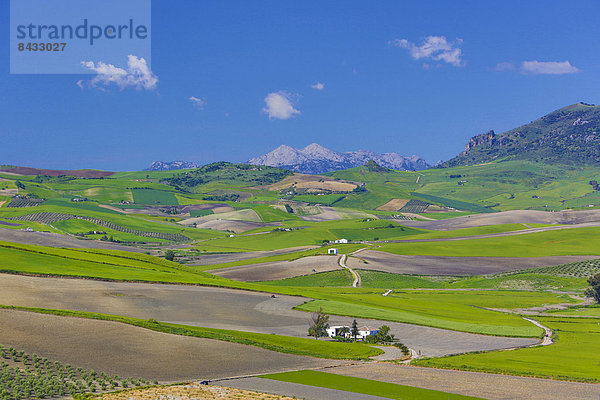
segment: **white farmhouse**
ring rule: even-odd
[[[338,239],[333,242],[336,244],[346,244],[348,243],[348,239],[342,238],[343,239]]]
[[[337,255],[338,253],[338,249],[336,248],[329,248],[328,251],[328,255]]]
[[[362,326],[364,327],[359,328],[358,333],[359,333],[356,339],[360,340],[364,340],[366,337],[375,335],[380,331],[376,329],[373,329],[367,326]]]
[[[328,328],[327,327],[326,331],[329,337],[333,337],[340,336],[350,337],[350,327],[348,326],[332,326]],[[342,334],[343,331],[346,331],[346,334]]]

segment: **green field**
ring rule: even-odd
[[[369,292],[366,288],[360,292],[347,290],[328,293],[326,299],[310,301],[296,308],[305,311],[317,311],[321,306],[326,313],[352,317],[369,318],[422,325],[467,332],[503,336],[538,337],[543,333],[541,329],[524,320],[520,316],[493,311],[487,309],[504,309],[525,308],[537,305],[565,302],[575,302],[570,297],[546,292],[482,291],[455,291],[433,290],[421,291],[415,290],[395,291],[385,297],[381,295],[383,291]]]
[[[214,213],[213,210],[209,209],[204,209],[206,210],[191,210],[190,212],[190,216],[193,217],[200,217],[208,215],[212,215]]]
[[[335,270],[337,271],[326,272],[290,278],[274,281],[261,282],[260,283],[277,286],[289,286],[322,287],[347,287],[352,286],[353,278],[350,272],[346,270]]]
[[[600,352],[600,319],[545,317],[535,317],[539,322],[549,327],[556,332],[557,340],[553,345],[507,351],[498,351],[412,361],[416,365],[443,368],[458,369],[516,375],[531,376],[587,382],[600,382],[600,365],[597,360]]]
[[[569,255],[600,255],[600,248],[597,244],[600,239],[600,228],[591,227],[589,228],[579,228],[533,233],[522,235],[491,238],[461,240],[459,241],[411,243],[388,243],[382,244],[379,250],[395,254],[412,255],[447,256],[464,257],[502,257],[506,256],[519,257],[535,257]]]
[[[260,376],[263,378],[306,385],[345,391],[349,392],[382,397],[391,399],[406,400],[432,400],[437,399],[441,400],[476,399],[475,397],[466,396],[444,392],[413,387],[341,375],[311,370],[297,371],[266,375]]]
[[[178,205],[178,201],[174,194],[172,193],[159,190],[149,189],[132,189],[133,199],[136,204],[166,205]]]

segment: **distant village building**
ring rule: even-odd
[[[338,253],[338,249],[336,248],[332,248],[328,249],[328,254],[331,255],[337,255]]]
[[[348,239],[346,239],[342,238],[342,239],[335,240],[334,243],[337,244],[346,244],[348,243]]]

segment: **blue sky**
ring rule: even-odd
[[[219,160],[242,161],[265,153],[282,144],[300,147],[316,142],[337,151],[367,150],[421,155],[431,162],[448,159],[462,151],[469,137],[491,129],[502,132],[575,102],[600,103],[600,25],[597,21],[600,5],[597,1],[568,2],[396,1],[354,1],[324,2],[156,0],[152,1],[152,46],[151,71],[125,83],[109,75],[10,75],[9,71],[9,29],[0,30],[0,45],[4,60],[0,65],[0,163],[51,168],[97,168],[113,170],[141,170],[154,160],[186,160],[206,163]],[[9,25],[9,2],[0,2],[0,26]],[[132,69],[125,58],[113,68],[129,73]],[[92,73],[105,60],[95,59]]]

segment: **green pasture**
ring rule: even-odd
[[[400,400],[432,400],[477,399],[473,397],[414,387],[383,382],[372,380],[310,370],[297,371],[263,375],[260,377],[274,380],[343,391]]]
[[[600,365],[597,358],[600,353],[600,319],[548,317],[535,317],[539,322],[553,330],[556,342],[552,345],[506,351],[498,351],[475,353],[439,358],[416,360],[411,363],[416,365],[430,367],[456,369],[514,375],[531,376],[546,378],[587,382],[600,382]]]
[[[173,193],[160,190],[148,189],[132,189],[133,199],[136,204],[163,205],[178,205],[178,201]]]
[[[205,209],[203,210],[191,210],[190,213],[190,217],[200,217],[213,214],[214,213],[213,210],[209,209]]]
[[[293,201],[305,202],[311,204],[320,204],[328,206],[334,204],[343,199],[345,195],[336,194],[314,195],[306,194],[304,195],[297,195],[293,197]]]
[[[575,301],[571,297],[545,292],[484,291],[427,290],[423,291],[413,290],[395,291],[384,297],[381,292],[346,290],[326,294],[326,299],[310,301],[296,308],[305,311],[317,311],[321,306],[326,313],[352,317],[369,318],[422,325],[467,332],[503,336],[538,337],[543,331],[539,328],[515,315],[489,310],[490,309],[511,309],[532,307],[538,305]]]
[[[301,276],[274,281],[259,282],[266,285],[283,286],[310,287],[347,287],[352,286],[353,277],[349,271],[340,269],[335,271],[319,273]]]
[[[232,238],[226,238],[199,243],[195,246],[200,250],[214,251],[214,248],[230,249],[241,249],[245,251],[271,250],[310,245],[322,245],[324,241],[333,241],[337,239],[344,238],[355,241],[381,239],[401,239],[428,231],[403,226],[386,220],[343,220],[316,222],[294,221],[284,221],[283,227],[299,228],[291,231],[274,230],[264,235],[249,235],[256,231],[250,231]]]
[[[372,270],[356,269],[361,278],[363,288],[379,288],[383,291],[388,290],[419,289],[496,289],[519,290],[558,290],[582,293],[588,287],[587,278],[581,277],[564,276],[542,273],[529,273],[525,270],[512,274],[505,274],[470,276],[424,276],[404,274],[397,274]],[[282,286],[323,287],[350,286],[353,280],[345,271],[339,270],[273,281],[262,282],[269,285]]]
[[[261,204],[259,205],[252,205],[252,209],[257,213],[263,222],[272,222],[288,220],[299,220],[299,217],[293,214],[288,213],[279,209],[268,205]]]
[[[413,243],[383,243],[377,250],[388,252],[393,254],[467,257],[481,256],[502,257],[508,256],[517,257],[533,257],[575,255],[600,255],[600,249],[598,245],[600,238],[600,228],[590,227],[588,228],[575,228],[492,238],[474,239],[451,241],[441,241]]]
[[[417,198],[459,209],[480,212],[495,210],[535,209],[553,211],[561,210],[566,207],[583,206],[599,203],[588,182],[597,178],[600,173],[597,168],[589,168],[546,164],[524,161],[503,161],[466,167],[444,168],[436,168],[415,172],[392,171],[383,173],[369,172],[364,166],[327,174],[343,179],[366,183],[367,192],[350,194],[336,204],[344,207],[373,209],[395,198]],[[433,218],[435,214],[427,215]]]
[[[593,304],[589,306],[577,306],[564,310],[553,310],[545,312],[550,315],[554,315],[554,314],[562,316],[585,317],[595,317],[600,318],[600,304]]]

